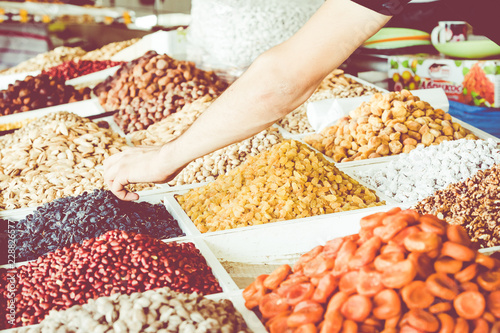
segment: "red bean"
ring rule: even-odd
[[[97,241],[86,242],[51,253],[19,268],[17,286],[22,292],[17,294],[15,326],[39,323],[53,309],[58,310],[65,309],[76,304],[86,303],[89,298],[95,298],[121,292],[129,294],[136,291],[141,291],[168,286],[173,290],[191,293],[195,291],[202,294],[210,294],[223,291],[198,249],[191,243],[165,243],[145,235],[115,231],[111,231],[97,238]],[[130,261],[126,263],[122,261],[120,252],[108,251],[106,249],[119,246],[131,249]],[[5,322],[5,315],[1,312],[0,329],[11,327]],[[152,257],[156,260],[155,271],[151,270]],[[6,291],[0,288],[0,299],[6,296]],[[28,317],[22,321],[21,312]]]

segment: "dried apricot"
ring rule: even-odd
[[[466,267],[462,270],[454,275],[455,279],[461,283],[469,281],[475,278],[479,271],[479,266],[477,263],[473,263]]]
[[[346,318],[354,321],[361,322],[365,320],[369,316],[372,309],[372,303],[369,297],[355,294],[349,297],[345,303],[341,307],[341,314]]]
[[[423,231],[428,232],[434,233],[441,236],[446,234],[446,224],[435,216],[430,214],[424,214],[419,218],[420,226]]]
[[[350,269],[358,269],[370,262],[372,262],[381,246],[383,241],[378,237],[375,236],[364,242],[361,246],[360,245],[349,262],[348,265]]]
[[[441,272],[449,274],[453,274],[457,273],[462,269],[463,263],[464,262],[451,258],[447,257],[443,257],[439,259],[437,259],[434,263],[434,267],[436,271],[437,272]]]
[[[483,296],[480,292],[474,291],[465,291],[460,294],[455,298],[453,303],[455,310],[460,317],[470,320],[477,319],[481,317],[485,309],[486,304],[485,300]]]
[[[341,247],[337,255],[333,272],[334,276],[340,276],[348,271],[348,264],[355,252],[357,248],[356,240],[350,239],[344,242]]]
[[[411,260],[407,259],[396,263],[390,267],[387,268],[382,274],[382,283],[388,288],[401,288],[406,285],[415,278],[417,272],[415,266]]]
[[[350,271],[345,274],[340,278],[339,285],[339,290],[349,294],[356,292],[358,283],[359,275],[359,271]]]
[[[374,297],[373,302],[374,302],[373,315],[378,319],[382,320],[386,320],[392,318],[396,316],[400,313],[401,309],[401,302],[398,294],[392,289],[386,289],[381,291]]]
[[[474,320],[474,331],[473,329],[472,333],[489,333],[489,325],[487,321],[481,318]]]
[[[320,333],[337,333],[341,331],[343,324],[344,317],[341,315],[339,311],[333,311],[329,312],[327,309],[323,322],[320,324],[321,328],[321,329]]]
[[[470,247],[472,243],[466,231],[462,226],[458,225],[448,225],[446,230],[446,234],[449,241],[457,243],[463,245],[467,247]]]
[[[336,289],[339,283],[337,278],[333,277],[330,273],[321,278],[313,294],[311,299],[319,303],[325,303],[327,300],[333,293]]]
[[[439,313],[437,316],[440,322],[440,328],[439,333],[453,333],[455,328],[455,320],[451,316],[446,313]]]
[[[382,274],[379,272],[367,266],[366,266],[359,270],[358,281],[356,288],[358,294],[368,296],[373,296],[379,292],[384,289],[384,285],[382,283]]]
[[[495,317],[500,319],[500,290],[498,290],[490,293],[487,299],[487,305],[489,312],[491,312]]]
[[[270,318],[280,313],[285,312],[289,310],[289,304],[276,293],[268,293],[261,298],[259,302],[259,309],[262,314],[263,318]]]
[[[470,261],[475,259],[476,252],[470,248],[464,245],[454,242],[448,241],[443,243],[441,250],[441,256],[448,256],[457,260],[463,261],[465,262]]]
[[[278,288],[277,293],[286,300],[288,304],[293,306],[303,301],[311,298],[315,290],[314,286],[310,283],[299,283],[301,284],[290,285],[284,286],[286,287],[281,286]]]
[[[376,257],[374,261],[374,265],[377,270],[381,272],[383,272],[386,268],[391,266],[397,262],[401,261],[405,259],[405,257],[403,253],[398,251],[399,252],[389,252],[381,254]]]
[[[457,318],[456,319],[455,324],[454,333],[469,333],[469,325],[466,319],[459,317]]]
[[[487,291],[494,291],[499,289],[500,287],[500,271],[487,271],[478,275],[477,279],[476,280],[480,287]]]
[[[404,240],[404,245],[407,250],[411,252],[430,252],[437,249],[440,244],[440,239],[438,235],[434,233],[426,232],[422,231],[408,235]]]
[[[436,314],[444,312],[446,312],[452,309],[452,303],[450,302],[438,302],[440,303],[433,304],[433,305],[429,307],[429,312]]]
[[[434,296],[426,287],[426,283],[423,281],[415,280],[405,286],[401,289],[401,295],[403,300],[410,309],[423,309],[429,307],[434,301]]]
[[[409,324],[413,327],[418,328],[426,332],[435,332],[439,329],[440,323],[436,317],[430,313],[422,309],[413,309],[409,311],[408,320]]]
[[[429,276],[426,281],[426,286],[429,291],[436,297],[442,298],[446,300],[453,300],[458,294],[458,286],[454,280],[450,278],[444,273],[436,273]]]
[[[357,323],[351,320],[345,320],[342,326],[342,333],[357,333],[358,331],[358,327]]]
[[[280,284],[280,283],[284,281],[290,273],[292,268],[288,265],[286,264],[281,266],[272,272],[263,282],[264,287],[265,287],[272,290],[277,288]]]
[[[317,323],[322,320],[324,311],[323,307],[319,304],[310,300],[306,300],[301,302],[296,305],[294,310],[287,319],[287,323],[289,327],[297,327],[308,324],[313,323]]]

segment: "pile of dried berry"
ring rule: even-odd
[[[86,192],[78,196],[64,197],[43,205],[31,214],[17,223],[17,254],[18,260],[32,260],[44,254],[87,239],[99,236],[110,230],[121,230],[146,234],[159,239],[165,239],[184,235],[177,222],[167,211],[163,204],[152,204],[145,202],[129,202],[121,201],[109,191],[103,190],[95,190],[90,193]]]
[[[46,74],[53,78],[68,80],[85,75],[99,71],[103,70],[110,67],[121,65],[124,62],[116,62],[108,60],[102,61],[80,60],[79,61],[71,60],[57,66],[55,66],[43,71],[42,73]]]

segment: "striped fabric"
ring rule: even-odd
[[[0,23],[0,70],[12,67],[41,53],[47,52],[49,49],[49,44],[50,42],[45,23],[5,23]]]

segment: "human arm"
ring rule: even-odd
[[[105,180],[109,187],[120,199],[133,200],[138,198],[137,194],[127,192],[124,188],[127,183],[146,182],[164,182],[170,179],[187,164],[197,158],[233,143],[248,138],[265,129],[303,103],[314,91],[324,77],[343,62],[366,40],[386,24],[390,16],[382,15],[348,0],[327,0],[306,24],[290,39],[259,56],[244,74],[229,87],[190,127],[185,133],[175,140],[160,147],[134,148],[112,156],[105,161]]]

